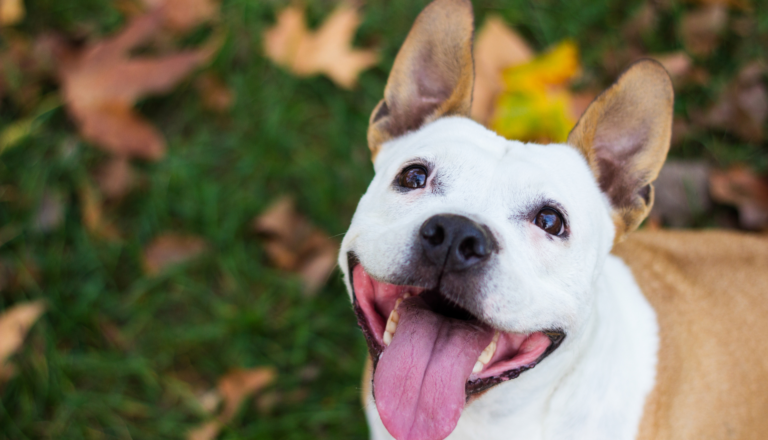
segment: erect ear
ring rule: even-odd
[[[435,0],[420,13],[401,48],[396,58],[384,92],[384,98],[374,109],[370,119],[368,134],[368,143],[374,160],[382,143],[416,129],[442,116],[454,115],[469,116],[470,111],[474,76],[472,54],[473,20],[472,6],[469,0]]]
[[[649,212],[653,204],[654,194],[652,183],[656,178],[665,160],[669,148],[673,115],[674,94],[671,81],[665,69],[658,62],[651,60],[641,60],[633,65],[621,75],[618,81],[594,100],[569,135],[567,143],[581,151],[586,158],[601,189],[608,196],[613,208],[613,219],[616,226],[616,242],[637,228]]]

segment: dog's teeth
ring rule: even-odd
[[[483,351],[480,355],[477,362],[478,362],[484,365],[488,364],[492,358],[495,353],[497,347],[497,343],[500,336],[500,332],[496,332],[492,340],[489,344]]]
[[[387,321],[383,338],[384,343],[388,346],[391,342],[394,335],[396,331],[399,320],[399,314],[396,309],[399,304],[401,300],[398,300]]]
[[[386,332],[390,332],[393,336],[395,332],[397,327],[397,322],[393,317],[391,314],[390,318],[387,323],[386,328]]]
[[[477,361],[473,368],[472,372],[476,374],[481,372],[483,369],[485,365],[479,361]]]

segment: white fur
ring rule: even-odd
[[[490,227],[500,246],[477,293],[473,314],[497,328],[517,333],[557,328],[563,329],[568,335],[562,345],[539,365],[513,380],[496,386],[466,408],[451,439],[633,439],[636,435],[645,399],[654,385],[658,332],[655,315],[625,264],[609,254],[615,234],[608,200],[598,187],[584,158],[573,148],[563,144],[541,145],[508,141],[466,118],[444,118],[384,145],[375,163],[376,176],[361,200],[341,248],[340,263],[351,292],[346,253],[353,250],[368,273],[377,278],[386,279],[408,264],[420,224],[435,214],[451,213],[464,215]],[[540,200],[551,200],[566,210],[570,233],[567,240],[546,238],[546,233],[521,216]],[[404,192],[393,191],[392,183],[404,165],[418,157],[435,165],[426,189]],[[373,403],[367,409],[373,439],[391,439],[381,424]],[[441,193],[434,193],[434,176],[438,176]]]

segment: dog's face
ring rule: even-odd
[[[666,71],[650,60],[636,64],[592,104],[565,144],[537,145],[506,140],[466,118],[471,103],[472,75],[471,41],[472,23],[471,5],[466,0],[436,0],[421,13],[397,57],[382,102],[374,109],[368,135],[377,174],[360,203],[341,248],[340,263],[374,363],[373,392],[382,422],[396,439],[444,439],[454,428],[467,399],[491,387],[524,374],[585,326],[594,306],[593,287],[614,241],[637,227],[652,206],[653,182],[667,153],[671,126],[672,90]]]

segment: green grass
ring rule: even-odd
[[[313,299],[302,296],[300,280],[270,267],[260,240],[250,230],[250,221],[281,194],[294,195],[303,214],[333,237],[342,235],[372,174],[365,138],[368,115],[381,96],[389,67],[412,22],[426,1],[369,0],[355,44],[380,47],[384,61],[362,75],[358,89],[344,92],[324,77],[299,79],[274,66],[261,55],[261,33],[272,24],[281,1],[224,0],[222,8],[228,39],[211,67],[234,91],[238,99],[227,117],[205,111],[189,80],[169,95],[147,99],[137,107],[164,132],[169,144],[167,157],[158,163],[136,163],[143,184],[123,201],[107,210],[125,236],[120,244],[95,239],[85,229],[80,219],[78,190],[106,156],[80,140],[62,108],[46,115],[42,130],[0,156],[0,229],[8,240],[0,245],[0,260],[15,267],[37,267],[40,276],[0,293],[0,310],[26,300],[44,298],[49,307],[14,360],[21,373],[0,388],[0,439],[130,439],[181,438],[205,418],[189,398],[195,389],[215,386],[216,380],[230,369],[273,365],[280,374],[270,389],[284,397],[266,413],[250,399],[219,437],[226,439],[336,439],[365,437],[366,429],[359,397],[359,381],[366,350],[338,273]],[[478,24],[487,13],[501,14],[539,50],[566,38],[574,38],[582,49],[586,86],[604,86],[613,79],[601,66],[605,50],[624,48],[622,29],[640,2],[548,0],[530,1],[475,1]],[[108,0],[27,0],[28,18],[19,30],[32,36],[53,29],[78,38],[107,35],[121,28],[123,19]],[[754,36],[745,39],[728,30],[720,47],[709,59],[695,60],[713,76],[709,84],[678,90],[677,114],[682,115],[709,104],[743,63],[765,55],[768,44],[768,13],[757,8]],[[154,237],[166,230],[203,236],[212,246],[206,257],[153,279],[141,271],[141,250]],[[767,146],[744,143],[726,132],[703,132],[672,151],[672,156],[707,159],[720,166],[746,160],[762,171],[768,170]],[[675,4],[661,16],[661,30],[646,37],[645,45],[655,53],[682,49],[676,25],[689,5]],[[36,208],[45,190],[57,192],[66,201],[65,219],[56,230],[42,234],[30,226]],[[307,1],[309,20],[316,25],[331,11],[334,1]],[[0,128],[22,116],[22,110],[6,100],[0,104]],[[104,326],[120,329],[120,341],[105,335]],[[320,372],[314,379],[308,369]]]

